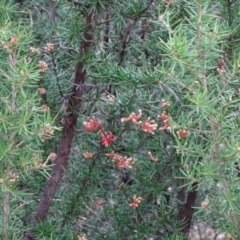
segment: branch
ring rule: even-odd
[[[9,228],[9,204],[10,200],[9,197],[9,193],[6,191],[5,190],[3,197],[3,212],[4,216],[3,219],[3,238],[4,240],[8,240],[9,232],[8,234]]]
[[[195,203],[197,195],[197,191],[198,183],[196,180],[192,185],[192,190],[188,192],[186,201],[181,207],[178,214],[178,218],[180,221],[184,221],[184,225],[182,231],[183,233],[187,235],[189,232],[191,225],[192,218],[194,213],[194,209],[193,207]]]
[[[132,26],[136,23],[136,19],[128,19],[128,21],[125,33],[122,40],[122,49],[120,53],[120,56],[119,65],[121,65],[123,61],[124,57],[127,44],[129,40],[129,37],[131,32]]]
[[[135,24],[142,14],[146,12],[150,6],[152,4],[153,0],[150,0],[149,3],[146,8],[145,8],[132,19],[128,19],[128,21],[125,33],[122,40],[122,49],[120,53],[120,56],[119,65],[121,65],[123,61],[124,57],[127,44],[129,42],[129,38],[131,31],[133,25]]]
[[[53,0],[49,0],[49,17],[51,22],[55,22],[56,12],[54,5],[54,4]]]
[[[142,22],[142,33],[141,38],[142,42],[144,41],[146,34],[148,31],[149,23],[148,25],[148,20],[146,19],[145,18]],[[147,60],[150,56],[150,53],[148,51],[146,47],[144,50],[144,52]]]
[[[68,160],[68,156],[70,151],[72,142],[75,132],[76,123],[77,123],[78,114],[81,104],[81,99],[83,92],[83,86],[85,81],[86,71],[84,68],[84,62],[79,62],[76,68],[74,84],[72,94],[69,101],[67,108],[69,113],[65,118],[65,122],[62,131],[62,136],[60,142],[58,146],[56,163],[53,167],[51,172],[51,176],[48,180],[42,194],[41,199],[34,215],[31,220],[31,225],[32,227],[41,221],[45,221],[47,217],[50,206],[57,188],[59,182],[63,173],[67,167]],[[80,52],[80,56],[89,52],[91,48],[93,43],[94,33],[96,25],[96,19],[93,13],[89,13],[86,19],[86,25],[84,35]],[[25,234],[25,239],[30,240],[34,239],[32,228]]]
[[[107,6],[106,5],[106,9],[104,15],[104,23],[105,21],[104,26],[104,46],[107,50],[109,39],[109,35],[108,37],[109,33],[110,22],[109,19],[109,10]]]

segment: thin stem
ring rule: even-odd
[[[3,231],[3,240],[8,240],[8,235],[9,219],[9,194],[6,190],[3,197],[3,206],[4,216]]]
[[[215,163],[219,163],[219,162],[221,158],[221,152],[219,143],[218,139],[219,139],[218,133],[219,131],[219,127],[214,119],[212,115],[210,117],[210,121],[212,136],[212,140],[214,148],[214,151],[213,158],[215,161]],[[223,190],[226,197],[229,195],[229,187],[225,177],[223,177],[222,180],[223,186]],[[232,213],[232,217],[237,226],[239,226],[239,222],[240,222],[239,218],[235,212],[233,210]],[[225,175],[223,174],[222,174],[223,176]],[[220,174],[221,176],[221,171]]]
[[[54,1],[53,0],[49,0],[49,17],[51,22],[55,22],[56,12],[54,5]]]
[[[128,19],[128,23],[127,24],[125,33],[122,40],[122,49],[120,53],[120,56],[119,65],[121,65],[123,61],[125,54],[126,47],[128,42],[129,42],[129,38],[130,36],[131,30],[133,26],[136,22],[136,19]]]
[[[56,78],[56,84],[58,88],[58,91],[62,99],[63,95],[63,94],[61,90],[60,83],[59,85],[60,80],[58,76],[57,67],[57,66],[54,56],[53,52],[51,52],[51,58],[53,66],[53,70]]]
[[[109,15],[109,9],[107,5],[105,10],[104,17],[104,48],[106,49],[108,48],[109,38],[109,30],[110,26]]]
[[[203,60],[203,57],[201,53],[201,45],[202,29],[202,7],[201,0],[198,0],[197,3],[197,13],[198,17],[197,32],[197,45],[199,56],[199,60]],[[199,77],[201,81],[203,87],[205,92],[207,92],[207,83],[205,74],[203,68],[201,71],[201,74],[199,74]]]

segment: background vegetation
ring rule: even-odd
[[[235,0],[186,0],[164,1],[147,0],[135,1],[108,0],[68,1],[64,0],[34,1],[29,0],[13,1],[1,0],[0,7],[0,154],[1,217],[2,239],[110,239],[132,240],[137,239],[157,240],[210,239],[239,239],[240,222],[239,167],[240,142],[239,135],[239,66],[239,1]],[[200,234],[188,233],[199,227]]]

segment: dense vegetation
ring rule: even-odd
[[[68,239],[72,240],[109,239],[133,240],[137,239],[158,240],[183,240],[189,238],[189,232],[201,225],[201,236],[195,239],[216,239],[221,235],[222,239],[240,239],[239,181],[240,173],[239,159],[240,155],[239,116],[240,91],[239,76],[240,2],[236,0],[138,0],[81,0],[17,1],[1,0],[0,7],[0,152],[1,219],[2,239]],[[212,238],[206,235],[207,226],[211,228]]]

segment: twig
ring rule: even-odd
[[[107,49],[109,41],[109,29],[110,25],[109,16],[109,10],[107,5],[105,10],[104,17],[104,21],[105,19],[104,24],[104,47]]]
[[[202,17],[202,9],[201,0],[198,0],[197,3],[198,22],[197,27],[197,45],[199,54],[200,54],[201,50],[201,45],[202,29],[201,19]],[[203,70],[202,70],[199,75],[200,76],[198,76],[201,81],[204,91],[207,91],[207,84],[206,77]],[[204,57],[199,55],[199,58],[201,58]]]
[[[51,21],[51,22],[55,22],[56,13],[56,9],[55,9],[53,0],[49,0],[49,17]]]
[[[148,31],[148,20],[146,19],[145,18],[142,22],[142,33],[141,38],[142,42],[144,41],[146,34]],[[144,51],[146,58],[147,59],[148,59],[150,55],[148,50],[145,48]]]
[[[53,66],[53,70],[56,78],[56,84],[58,88],[59,93],[62,99],[63,96],[63,92],[62,94],[61,88],[59,83],[60,81],[58,77],[57,68],[57,67],[53,53],[51,51],[51,58]]]
[[[119,65],[121,65],[123,61],[124,57],[127,44],[129,42],[129,38],[131,31],[131,30],[133,26],[136,22],[136,18],[134,19],[128,19],[128,23],[127,24],[125,33],[122,40],[122,49],[120,53],[120,56]]]
[[[127,44],[129,42],[129,38],[131,31],[131,30],[133,26],[144,12],[146,12],[150,6],[152,4],[153,0],[150,0],[149,3],[146,8],[145,8],[139,13],[138,14],[138,15],[131,19],[129,17],[128,22],[126,28],[126,30],[122,40],[122,49],[120,53],[120,56],[119,65],[121,65],[123,61],[124,57]]]
[[[225,90],[226,88],[232,80],[235,75],[235,69],[233,73],[229,78],[228,78],[221,90],[218,94],[216,98],[217,99],[220,97]]]
[[[170,92],[171,92],[177,101],[181,103],[180,100],[174,91],[169,87],[161,82],[159,82],[159,84],[169,91]]]
[[[3,228],[3,240],[8,240],[8,233],[9,217],[9,193],[7,192],[5,192],[3,198],[3,207],[4,215],[3,219],[4,217]]]

